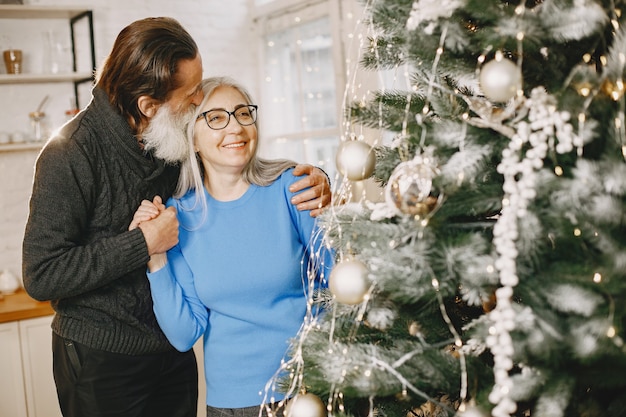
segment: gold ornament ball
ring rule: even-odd
[[[435,191],[433,188],[433,180],[437,173],[437,168],[428,163],[424,163],[418,160],[413,160],[401,163],[393,171],[387,184],[385,197],[388,204],[394,207],[404,214],[415,216],[425,216],[434,208],[437,202],[437,198],[432,195]]]
[[[325,406],[321,399],[315,395],[310,393],[298,394],[288,402],[285,408],[285,417],[324,417],[327,415]]]
[[[374,171],[376,160],[375,152],[372,147],[363,141],[357,140],[343,141],[338,149],[336,156],[336,165],[340,173],[344,176],[353,181],[358,181],[366,179],[370,177]]]
[[[506,59],[497,60],[495,59],[483,65],[480,71],[479,79],[481,90],[488,99],[493,102],[505,102],[514,97],[521,87],[522,77],[521,72],[517,65],[510,60]]]
[[[340,263],[335,266],[331,272],[329,279],[329,288],[337,301],[344,304],[353,305],[361,303],[369,288],[368,269],[363,263],[357,260],[348,260]]]

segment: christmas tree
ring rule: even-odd
[[[374,0],[366,3],[364,20],[369,38],[360,61],[362,71],[407,73],[406,88],[382,89],[346,105],[346,134],[337,153],[337,167],[344,177],[337,188],[337,202],[322,218],[329,244],[336,249],[337,262],[329,278],[329,290],[314,300],[324,306],[324,313],[309,316],[283,369],[291,371],[283,386],[297,396],[287,416],[475,416],[607,417],[626,416],[626,349],[623,342],[626,313],[626,150],[624,80],[626,64],[626,35],[622,0],[555,0],[510,2],[494,0]],[[372,176],[383,190],[383,201],[369,201],[352,192],[355,184]],[[381,137],[392,135],[392,141],[367,142],[357,131],[357,126],[369,127]]]

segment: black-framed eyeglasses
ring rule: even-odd
[[[204,112],[199,115],[197,119],[204,118],[209,128],[216,130],[224,129],[229,124],[231,115],[232,115],[241,126],[246,126],[251,125],[256,122],[258,105],[251,105],[240,106],[231,112],[223,109],[215,109]]]

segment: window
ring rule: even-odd
[[[341,112],[341,101],[345,84],[342,68],[338,22],[338,1],[299,2],[276,0],[256,0],[257,4],[270,4],[271,11],[266,14],[261,13],[257,19],[262,31],[260,95],[260,155],[271,158],[287,158],[321,167],[333,178],[336,170],[334,159],[340,136]]]

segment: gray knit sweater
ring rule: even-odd
[[[109,103],[104,91],[93,89],[93,98],[88,107],[46,144],[37,160],[28,220],[23,245],[23,278],[26,291],[36,300],[51,300],[56,313],[52,325],[53,331],[59,335],[100,350],[135,355],[161,352],[173,349],[161,331],[155,319],[146,272],[146,264],[149,257],[145,240],[139,228],[128,232],[128,226],[141,200],[160,195],[164,202],[173,192],[179,168],[167,165],[142,152],[127,123]]]

